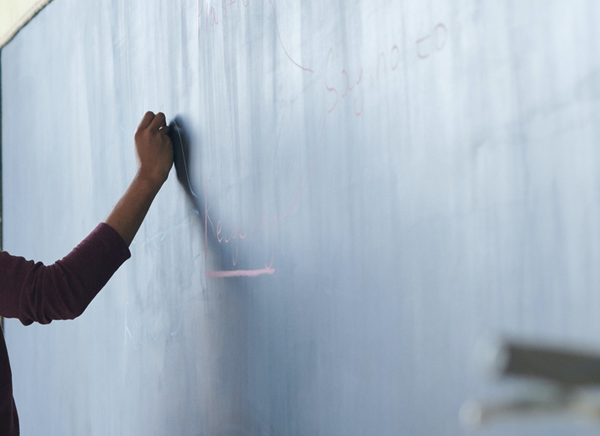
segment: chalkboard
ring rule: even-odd
[[[49,263],[61,258],[106,216],[137,171],[132,135],[145,110],[164,111],[172,124],[178,165],[157,197],[131,248],[132,256],[78,320],[26,328],[8,319],[6,332],[23,435],[460,435],[459,408],[466,399],[498,392],[477,358],[478,345],[484,337],[510,336],[600,346],[600,26],[600,3],[593,0],[508,2],[450,1],[181,0],[54,0],[2,50],[2,166],[4,250]],[[525,425],[500,424],[480,434],[562,435],[573,423]]]

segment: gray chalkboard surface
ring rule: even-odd
[[[15,395],[25,435],[460,435],[458,412],[463,401],[490,389],[473,353],[482,336],[510,335],[600,346],[600,5],[597,1],[356,0],[335,2],[299,0],[54,0],[2,50],[2,165],[4,250],[49,263],[63,256],[104,218],[126,188],[136,169],[132,135],[145,110],[164,111],[175,126],[178,167],[158,196],[131,248],[133,255],[79,320],[25,328],[10,319],[5,328],[14,374]],[[562,435],[570,423],[509,428],[512,435]],[[483,434],[509,434],[506,425],[483,430]]]

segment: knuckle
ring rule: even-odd
[[[134,136],[134,139],[137,141],[142,141],[146,140],[148,136],[148,132],[146,130],[142,129],[138,130],[137,130]]]

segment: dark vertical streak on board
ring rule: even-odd
[[[2,128],[3,124],[2,119],[2,60],[2,51],[0,48],[0,249],[1,251],[3,246],[2,241],[3,230],[2,211],[2,200],[3,196],[2,183]],[[3,333],[4,327],[4,319],[0,316],[0,324]]]

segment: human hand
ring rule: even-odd
[[[144,116],[139,125],[134,137],[139,164],[138,176],[159,187],[167,180],[169,172],[173,164],[173,144],[168,134],[170,129],[166,124],[166,119],[164,113],[160,112],[155,115],[153,112],[149,111]]]

